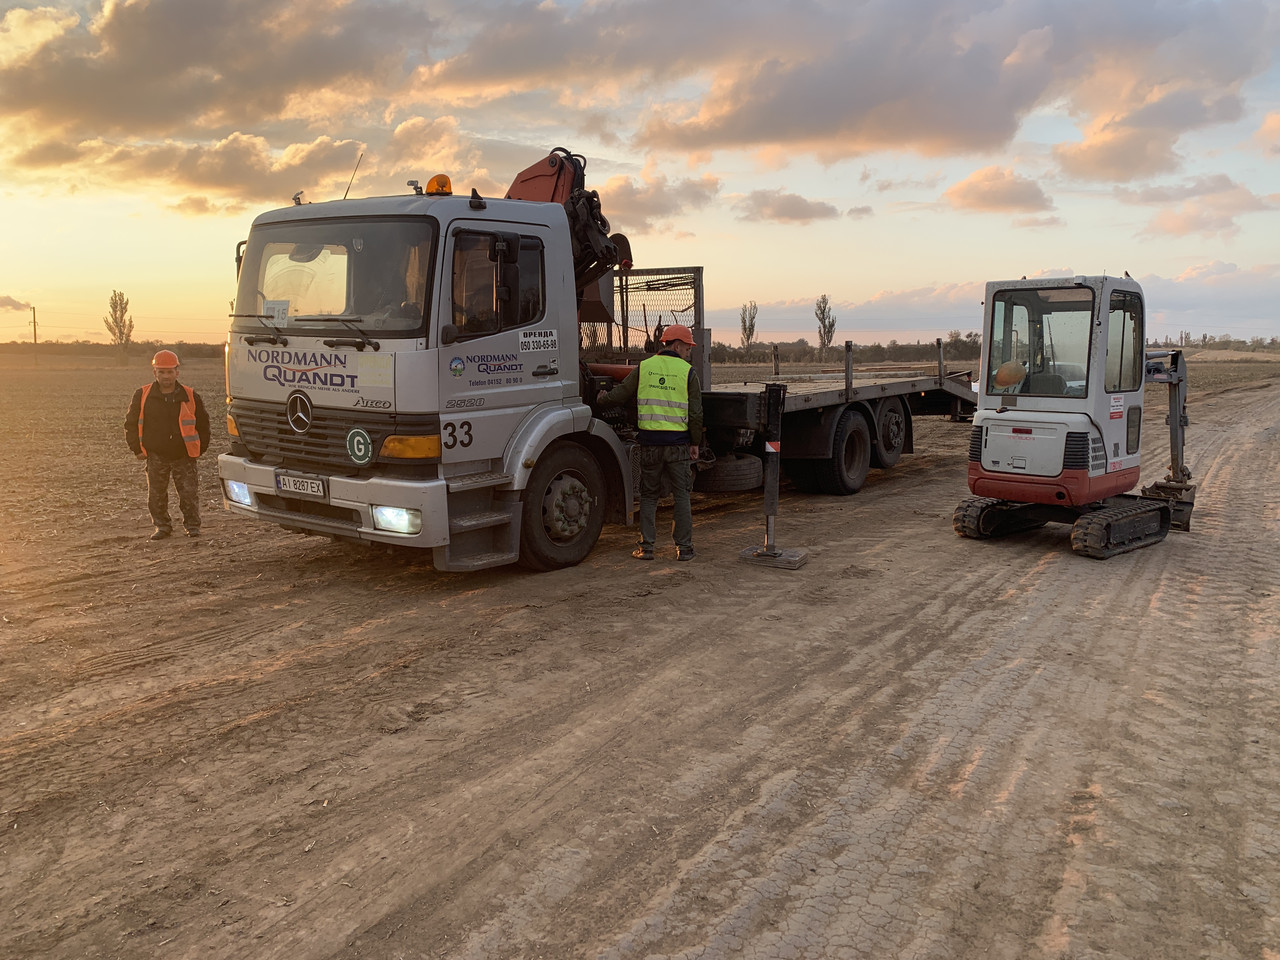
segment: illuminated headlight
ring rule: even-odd
[[[252,506],[252,499],[247,485],[243,482],[231,480],[224,481],[227,499],[238,504],[248,506]]]
[[[373,519],[375,528],[383,531],[407,534],[419,534],[422,530],[422,515],[421,510],[388,506],[374,506],[373,511]]]

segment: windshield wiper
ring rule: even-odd
[[[330,316],[311,316],[303,318],[294,318],[315,321],[336,321],[341,323],[356,334],[357,338],[341,338],[327,339],[323,341],[324,345],[332,347],[339,346],[355,346],[360,352],[367,346],[371,347],[376,352],[380,350],[380,343],[372,339],[357,325],[341,317],[329,315]]]
[[[233,313],[229,315],[232,319],[243,318],[256,319],[271,330],[271,334],[263,335],[252,334],[244,337],[244,342],[252,346],[260,342],[270,343],[284,346],[288,346],[288,340],[281,330],[268,321],[275,319],[274,315]]]

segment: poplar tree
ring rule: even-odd
[[[824,292],[815,303],[815,315],[818,322],[819,356],[824,357],[833,340],[837,320],[836,315],[832,312],[828,296]]]
[[[131,344],[134,325],[132,317],[128,315],[129,307],[129,301],[122,292],[114,290],[109,300],[109,315],[103,318],[106,327],[112,339],[112,343],[120,347],[126,355]]]
[[[742,305],[740,318],[741,326],[741,345],[745,354],[749,356],[752,345],[755,339],[757,308],[755,301],[751,301]]]

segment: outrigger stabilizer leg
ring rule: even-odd
[[[778,568],[795,570],[802,566],[809,558],[805,549],[783,549],[777,546],[774,536],[775,519],[778,511],[778,491],[780,475],[780,444],[782,416],[786,390],[786,384],[768,384],[766,388],[766,422],[764,479],[765,544],[741,551],[739,559],[743,561]]]

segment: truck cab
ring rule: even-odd
[[[237,252],[238,290],[225,353],[231,451],[218,459],[227,509],[305,533],[431,549],[438,570],[471,570],[519,560],[538,570],[579,563],[594,545],[604,520],[629,520],[632,490],[627,449],[608,426],[594,418],[581,393],[574,267],[565,208],[558,203],[455,197],[440,176],[411,195],[294,205],[260,215]]]

